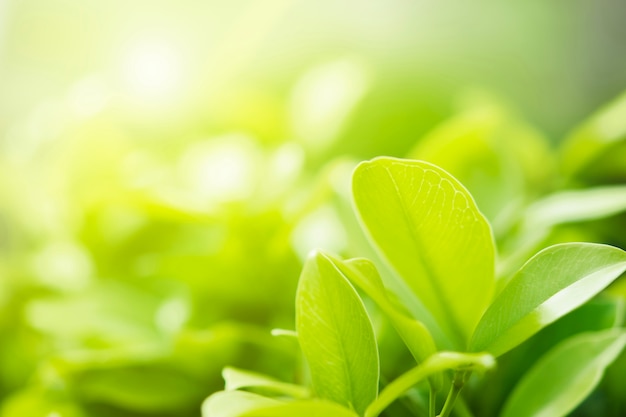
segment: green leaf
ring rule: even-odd
[[[448,336],[459,348],[464,348],[476,325],[491,299],[494,285],[494,262],[495,252],[492,234],[488,223],[476,206],[468,191],[452,176],[440,168],[425,162],[387,158],[377,158],[358,165],[353,176],[353,194],[355,203],[362,222],[376,246],[431,312]]]
[[[303,353],[309,365],[314,389],[320,398],[329,400],[354,409],[361,415],[367,406],[376,398],[378,388],[379,366],[378,351],[372,326],[363,304],[356,291],[328,257],[321,253],[314,253],[306,262],[301,275],[296,297],[296,327]]]
[[[470,346],[471,351],[488,351],[497,356],[501,355],[524,341],[544,327],[586,302],[606,287],[626,270],[626,252],[613,246],[587,243],[566,243],[552,246],[541,251],[528,261],[512,279],[491,305],[479,323]]]
[[[428,161],[443,168],[464,184],[470,191],[482,210],[497,231],[497,225],[509,220],[513,210],[523,202],[528,191],[535,192],[546,188],[549,183],[553,165],[548,142],[537,132],[514,117],[503,105],[492,99],[484,97],[474,97],[470,106],[454,116],[440,124],[418,141],[414,149],[409,153],[409,157]]]
[[[509,398],[503,409],[502,417],[558,417],[565,416],[587,397],[600,381],[605,370],[618,356],[626,344],[626,334],[623,329],[612,329],[607,331],[581,334],[568,339],[555,347],[539,360],[521,380]]]
[[[372,299],[387,316],[411,353],[418,363],[422,362],[436,352],[435,342],[427,328],[419,321],[411,317],[397,304],[391,301],[376,268],[372,262],[366,259],[358,258],[345,261],[341,261],[328,256],[339,270],[353,283]]]
[[[78,401],[66,395],[59,395],[59,393],[36,384],[28,386],[3,398],[0,413],[0,417],[22,417],[26,416],[39,417],[90,417],[83,409]]]
[[[525,218],[526,228],[545,228],[564,223],[588,221],[617,214],[626,210],[626,186],[620,185],[616,186],[597,187],[588,189],[572,191],[564,191],[553,194],[535,203],[527,208]]]
[[[577,128],[573,132],[562,145],[562,170],[566,176],[589,180],[596,182],[604,182],[609,181],[613,182],[626,176],[626,167],[623,162],[626,156],[626,93],[600,110]]]
[[[438,347],[442,349],[452,349],[453,345],[435,320],[430,311],[427,310],[423,303],[411,290],[408,285],[392,267],[384,260],[368,238],[364,229],[360,223],[354,207],[351,189],[351,178],[357,163],[346,163],[341,168],[342,187],[337,190],[337,205],[342,223],[347,232],[349,238],[348,253],[356,254],[371,261],[375,267],[377,274],[383,281],[393,302],[405,310],[409,316],[418,320],[427,328]],[[352,283],[359,286],[357,282]]]
[[[68,382],[74,393],[88,401],[108,403],[131,410],[139,412],[170,412],[197,404],[206,395],[206,391],[199,387],[197,381],[179,370],[166,366],[152,365],[139,365],[117,368],[112,368],[110,363],[108,368],[99,369],[94,366],[90,369],[86,369],[78,375],[74,375]]]
[[[294,398],[305,398],[310,395],[309,391],[304,387],[297,385],[286,383],[275,379],[268,376],[248,371],[238,369],[230,367],[225,367],[222,373],[225,382],[225,390],[230,391],[245,388],[260,388],[273,393],[288,395]]]
[[[624,313],[624,300],[620,298],[613,299],[601,297],[596,297],[543,329],[517,348],[514,352],[510,352],[507,360],[511,360],[512,355],[516,369],[520,370],[515,374],[521,374],[523,370],[528,369],[532,363],[536,362],[543,354],[561,342],[578,334],[586,332],[598,332],[622,326]]]
[[[364,417],[376,417],[388,406],[412,387],[426,378],[442,371],[452,369],[468,371],[475,370],[486,370],[492,368],[495,364],[494,358],[488,354],[471,354],[452,352],[439,352],[429,358],[423,363],[405,373],[396,379],[391,383],[381,392],[379,397],[369,406]]]
[[[279,405],[279,401],[256,394],[243,391],[219,391],[208,397],[202,404],[202,417],[239,417],[245,413],[252,410]]]
[[[621,326],[624,313],[624,300],[620,298],[612,299],[601,297],[596,297],[555,322],[546,327],[510,352],[498,358],[497,368],[480,381],[477,386],[472,387],[472,393],[480,393],[480,396],[473,396],[475,409],[480,409],[482,415],[497,415],[503,404],[523,375],[547,352],[558,344],[578,334],[585,332],[598,332]]]
[[[524,261],[539,249],[551,244],[569,241],[619,241],[611,238],[601,229],[606,226],[616,230],[615,221],[620,221],[615,216],[626,211],[626,185],[612,185],[585,189],[560,191],[547,196],[533,203],[525,209],[523,218],[516,233],[512,231],[507,235],[506,244],[500,246],[498,272],[498,277],[509,277],[523,265]],[[602,223],[596,221],[604,218],[611,218]],[[595,221],[594,225],[580,223]],[[506,280],[499,280],[498,284],[504,284]]]
[[[255,410],[243,414],[239,417],[329,417],[357,417],[357,414],[353,411],[337,404],[320,401],[298,401]]]

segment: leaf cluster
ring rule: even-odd
[[[517,174],[505,168],[516,146],[492,146],[501,129],[511,129],[501,114],[463,115],[421,141],[411,155],[429,160],[382,157],[360,163],[352,173],[352,201],[358,222],[370,245],[366,258],[343,259],[323,251],[314,251],[304,263],[296,296],[296,337],[305,361],[298,387],[308,389],[304,397],[277,388],[285,382],[273,381],[274,395],[260,395],[267,381],[247,386],[246,392],[236,390],[238,377],[226,373],[227,390],[210,396],[203,407],[204,417],[268,416],[330,414],[344,416],[446,416],[499,415],[506,417],[566,416],[578,408],[600,384],[607,369],[618,359],[626,343],[621,298],[611,298],[606,290],[626,271],[626,252],[612,245],[568,241],[559,237],[561,225],[609,217],[625,209],[622,186],[573,188],[582,181],[596,181],[599,175],[580,149],[594,149],[589,158],[612,158],[609,148],[621,146],[623,122],[616,122],[608,134],[600,126],[615,112],[622,114],[619,102],[578,130],[563,149],[569,191],[558,191],[529,203],[499,196],[490,199],[483,187],[506,192],[512,183],[523,196],[525,187],[536,192],[536,184],[552,174],[545,167],[529,168],[531,157],[548,155],[532,130],[516,128],[517,138],[533,150],[516,158]],[[415,362],[390,378],[384,373],[386,325],[391,326],[393,343],[402,345]],[[467,188],[449,172],[430,161],[438,162],[471,181],[469,187],[478,191],[478,202],[487,201],[485,213]],[[475,175],[493,168],[499,183],[487,184]],[[217,401],[231,402],[246,397],[244,409],[233,411]],[[467,156],[458,147],[474,152]],[[472,155],[488,167],[476,164]],[[615,168],[610,175],[622,175]]]

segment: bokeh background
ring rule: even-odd
[[[626,4],[618,0],[523,1],[327,0],[186,1],[0,0],[0,416],[10,417],[198,416],[202,399],[223,385],[220,372],[225,365],[247,367],[288,380],[300,357],[292,341],[270,336],[269,328],[293,329],[293,297],[302,261],[315,246],[344,255],[369,255],[350,211],[348,177],[356,161],[380,155],[423,157],[450,167],[469,186],[502,239],[517,207],[563,183],[557,156],[561,145],[593,112],[626,91]],[[499,149],[497,162],[475,152],[477,136],[493,138],[485,146]],[[620,243],[613,226],[591,236]],[[617,136],[625,133],[623,111],[617,115]],[[467,140],[457,143],[451,139],[460,131]],[[621,182],[626,176],[612,176],[606,182]]]

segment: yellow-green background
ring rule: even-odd
[[[524,175],[487,164],[487,186],[468,185],[492,220],[523,191],[532,196],[553,187],[551,153],[581,120],[626,89],[626,5],[619,1],[513,1],[325,0],[189,1],[3,0],[0,4],[0,407],[2,417],[131,416],[197,416],[202,399],[222,386],[220,371],[225,364],[247,367],[289,380],[299,356],[291,342],[270,337],[268,328],[293,328],[293,295],[302,260],[314,246],[342,254],[361,255],[362,239],[345,215],[350,210],[345,185],[354,161],[379,155],[436,157],[449,134],[434,130],[425,149],[414,148],[428,132],[448,120],[474,120],[488,132],[494,126]],[[456,153],[461,160],[475,150],[471,144]]]

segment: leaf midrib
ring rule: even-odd
[[[420,253],[425,253],[425,247],[420,237],[415,234],[416,226],[408,211],[403,198],[401,196],[400,189],[388,166],[384,168],[392,183],[396,192],[395,196],[401,208],[403,216],[409,225],[409,235],[417,247]],[[418,255],[417,257],[418,261],[426,272],[432,278],[427,282],[435,295],[447,304],[452,304],[443,290],[437,284],[437,275],[434,271],[434,268],[426,258]],[[463,346],[464,342],[463,332],[459,328],[455,318],[444,306],[441,310],[450,324],[452,333],[451,336],[455,338],[459,346]],[[423,167],[415,166],[420,169],[423,174],[425,174]],[[419,187],[418,194],[421,192],[422,186]],[[399,165],[394,163],[392,165]]]
[[[333,327],[338,345],[342,355],[344,365],[342,369],[349,388],[348,393],[348,404],[350,408],[355,409],[354,404],[354,392],[355,388],[348,364],[349,358],[346,351],[336,318],[334,314],[329,315]],[[336,266],[329,257],[324,254],[319,254],[337,273],[344,281],[344,284],[351,286],[347,281],[342,273]],[[328,289],[323,285],[323,291],[327,299]]]

